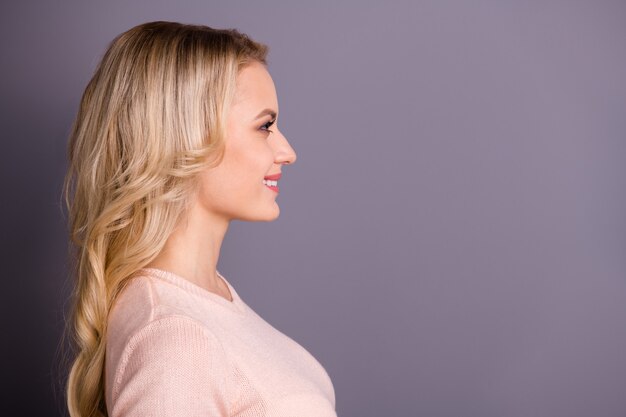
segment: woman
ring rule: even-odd
[[[111,44],[84,93],[69,143],[70,164],[64,190],[70,214],[71,236],[77,248],[76,279],[71,325],[77,350],[67,384],[67,401],[71,416],[299,416],[336,416],[334,388],[326,371],[303,347],[268,324],[246,305],[229,282],[216,270],[221,244],[231,220],[272,221],[280,215],[276,199],[283,165],[295,163],[296,154],[277,126],[278,106],[274,85],[266,67],[267,47],[234,30],[217,30],[208,27],[167,22],[153,22],[137,26],[118,36]]]

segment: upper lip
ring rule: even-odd
[[[281,177],[281,173],[276,173],[278,174],[275,174],[264,177],[264,179],[269,180],[279,180]]]

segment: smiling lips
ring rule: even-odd
[[[281,177],[281,173],[277,173],[277,174],[270,175],[265,177],[263,183],[269,188],[278,193],[279,192],[279,188],[277,185],[278,181]]]

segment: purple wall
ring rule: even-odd
[[[297,163],[285,168],[279,198],[281,217],[273,223],[233,223],[225,241],[219,266],[245,300],[266,320],[307,348],[327,368],[336,389],[338,416],[584,417],[626,415],[626,168],[626,3],[620,1],[464,2],[398,2],[365,7],[361,2],[293,4],[286,2],[135,1],[5,3],[0,9],[2,155],[2,240],[5,322],[3,379],[10,394],[4,405],[19,415],[61,415],[62,395],[54,385],[56,353],[69,286],[66,280],[66,235],[60,200],[67,136],[82,92],[109,40],[132,25],[151,20],[171,20],[237,28],[270,45],[270,69],[278,90],[282,129],[298,154]]]

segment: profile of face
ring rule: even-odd
[[[227,132],[223,159],[220,164],[201,173],[198,202],[207,212],[227,220],[262,221],[271,221],[278,217],[280,210],[276,200],[279,188],[266,183],[264,177],[282,173],[282,164],[293,164],[296,159],[296,153],[277,126],[278,104],[274,83],[264,64],[254,62],[243,68],[238,74],[236,90],[227,121]]]

